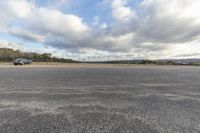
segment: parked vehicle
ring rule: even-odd
[[[15,59],[13,63],[15,65],[20,65],[31,64],[33,62],[31,60],[20,58],[16,59]]]

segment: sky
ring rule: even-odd
[[[200,58],[200,0],[1,0],[0,3],[0,47],[5,47],[27,51],[42,53],[46,52],[50,53],[54,56],[68,58],[78,59],[82,58],[96,60],[97,58],[108,59],[155,59],[178,58]]]

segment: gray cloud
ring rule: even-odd
[[[43,42],[44,40],[44,36],[39,35],[26,30],[24,30],[20,28],[16,27],[11,27],[13,28],[9,29],[9,33],[14,36],[21,38],[26,41],[35,42]]]

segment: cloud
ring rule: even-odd
[[[34,10],[34,11],[28,19],[27,21],[30,28],[32,30],[39,32],[43,34],[50,35],[61,36],[65,37],[69,39],[71,38],[76,40],[81,38],[84,36],[88,29],[88,27],[84,22],[83,24],[82,18],[79,17],[72,14],[65,14],[59,11],[55,10],[51,10],[44,8],[38,8]]]
[[[199,5],[200,7],[200,1],[196,0],[191,1],[185,0],[177,0],[169,2],[165,0],[144,0],[134,7],[134,10],[129,7],[125,7],[131,10],[135,13],[134,17],[129,16],[128,21],[119,21],[120,19],[113,24],[111,30],[112,28],[112,34],[116,36],[120,36],[125,34],[130,33],[134,34],[134,38],[131,43],[133,49],[137,49],[136,53],[141,53],[141,51],[145,51],[149,53],[156,53],[158,57],[165,53],[167,53],[163,56],[167,56],[176,54],[180,54],[184,51],[176,51],[172,49],[176,48],[176,44],[179,44],[180,47],[184,47],[186,49],[193,49],[194,45],[192,46],[185,44],[190,44],[197,39],[199,42],[200,34],[200,15],[197,13],[200,12]],[[116,7],[120,7],[126,5],[126,1],[118,0],[114,0],[111,6],[114,12]],[[176,53],[174,53],[168,51],[172,50]],[[122,17],[122,20],[128,20]]]
[[[26,18],[29,14],[31,11],[31,9],[33,6],[31,3],[26,0],[15,1],[11,0],[7,0],[6,5],[4,2],[4,6],[5,10],[9,10],[10,14],[12,14],[17,17],[22,18]]]
[[[156,58],[183,55],[183,51],[190,56],[195,50],[196,46],[200,41],[200,0],[175,0],[171,1],[163,0],[143,0],[133,6],[132,1],[124,0],[103,0],[102,4],[109,4],[111,12],[107,14],[110,14],[112,18],[108,21],[104,23],[98,16],[91,24],[86,22],[87,18],[66,12],[62,12],[59,8],[49,8],[49,5],[46,7],[36,5],[37,3],[26,0],[15,1],[9,0],[8,1],[0,2],[0,6],[3,12],[0,13],[1,20],[0,23],[0,31],[7,30],[10,35],[20,38],[26,41],[39,42],[45,45],[50,46],[73,53],[79,53],[93,51],[112,54],[113,53],[124,53],[133,55],[138,58],[141,57]],[[62,7],[69,1],[60,1],[55,7]]]
[[[2,16],[2,20],[0,22],[0,29],[4,30],[5,31],[11,35],[17,37],[26,41],[34,42],[38,42],[48,44],[52,44],[52,46],[60,48],[59,44],[60,45],[64,44],[63,45],[62,47],[68,47],[67,42],[74,44],[78,41],[79,42],[88,34],[90,29],[86,23],[84,23],[81,17],[71,14],[66,14],[61,12],[61,11],[54,9],[50,9],[42,7],[38,7],[37,5],[33,5],[37,2],[33,1],[32,2],[25,0],[17,1],[7,0],[9,1],[0,2],[0,6],[4,12],[0,13],[0,16]],[[15,26],[15,23],[11,23],[14,21],[20,24],[19,26]],[[64,38],[65,42],[58,44],[63,40],[59,38]],[[61,3],[65,3],[65,1],[59,1],[59,6]],[[50,43],[51,41],[56,43],[57,44]],[[71,48],[74,45],[70,45]]]
[[[167,43],[172,43],[189,41],[193,41],[200,33],[200,27],[199,29],[200,22],[199,15],[197,15],[200,10],[198,7],[199,7],[200,3],[198,0],[193,0],[193,2],[189,2],[186,0],[179,0],[168,2],[164,0],[147,0],[140,3],[138,11],[139,21],[139,25],[136,32],[137,32],[138,36],[143,37],[143,40],[148,40],[152,42]]]
[[[115,19],[114,23],[106,24],[100,23],[99,20],[95,23],[94,27],[89,27],[86,23],[82,31],[84,31],[82,35],[74,36],[68,36],[67,33],[61,31],[53,32],[53,33],[46,43],[46,44],[63,49],[71,50],[73,52],[77,52],[83,49],[91,50],[91,49],[110,52],[120,52],[130,54],[136,52],[138,56],[143,57],[154,58],[163,56],[168,57],[175,54],[170,51],[176,52],[181,54],[181,50],[173,50],[176,44],[186,45],[185,42],[189,43],[199,38],[200,32],[200,27],[199,18],[194,11],[198,12],[198,1],[189,3],[185,0],[178,0],[168,3],[164,0],[146,0],[141,2],[133,8],[128,7],[128,2],[125,0],[114,0],[109,4],[111,4],[112,14]],[[68,29],[63,30],[68,32]]]
[[[7,26],[13,21],[17,18],[21,18],[22,19],[27,17],[31,11],[31,10],[33,6],[31,3],[26,0],[21,0],[17,1],[13,0],[7,0],[5,1],[0,1],[0,6],[1,10],[0,15],[1,20],[0,23],[0,31],[5,31]]]
[[[9,32],[10,34],[19,38],[21,38],[26,41],[35,42],[42,42],[40,43],[44,42],[45,37],[31,32],[27,30],[22,29],[18,27],[11,27],[13,28],[9,29]]]
[[[133,10],[129,7],[125,5],[127,5],[127,0],[113,0],[112,5],[111,3],[112,10],[112,14],[114,18],[120,21],[126,21],[130,19],[134,14]]]
[[[19,44],[12,42],[10,42],[6,40],[0,40],[0,48],[10,48],[15,50],[22,49],[24,48]]]

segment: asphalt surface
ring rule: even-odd
[[[79,133],[170,133],[174,132],[187,133],[196,133],[200,132],[200,67],[173,67],[161,66],[157,67],[111,68],[76,68],[54,67],[4,67],[0,68],[0,133]]]

